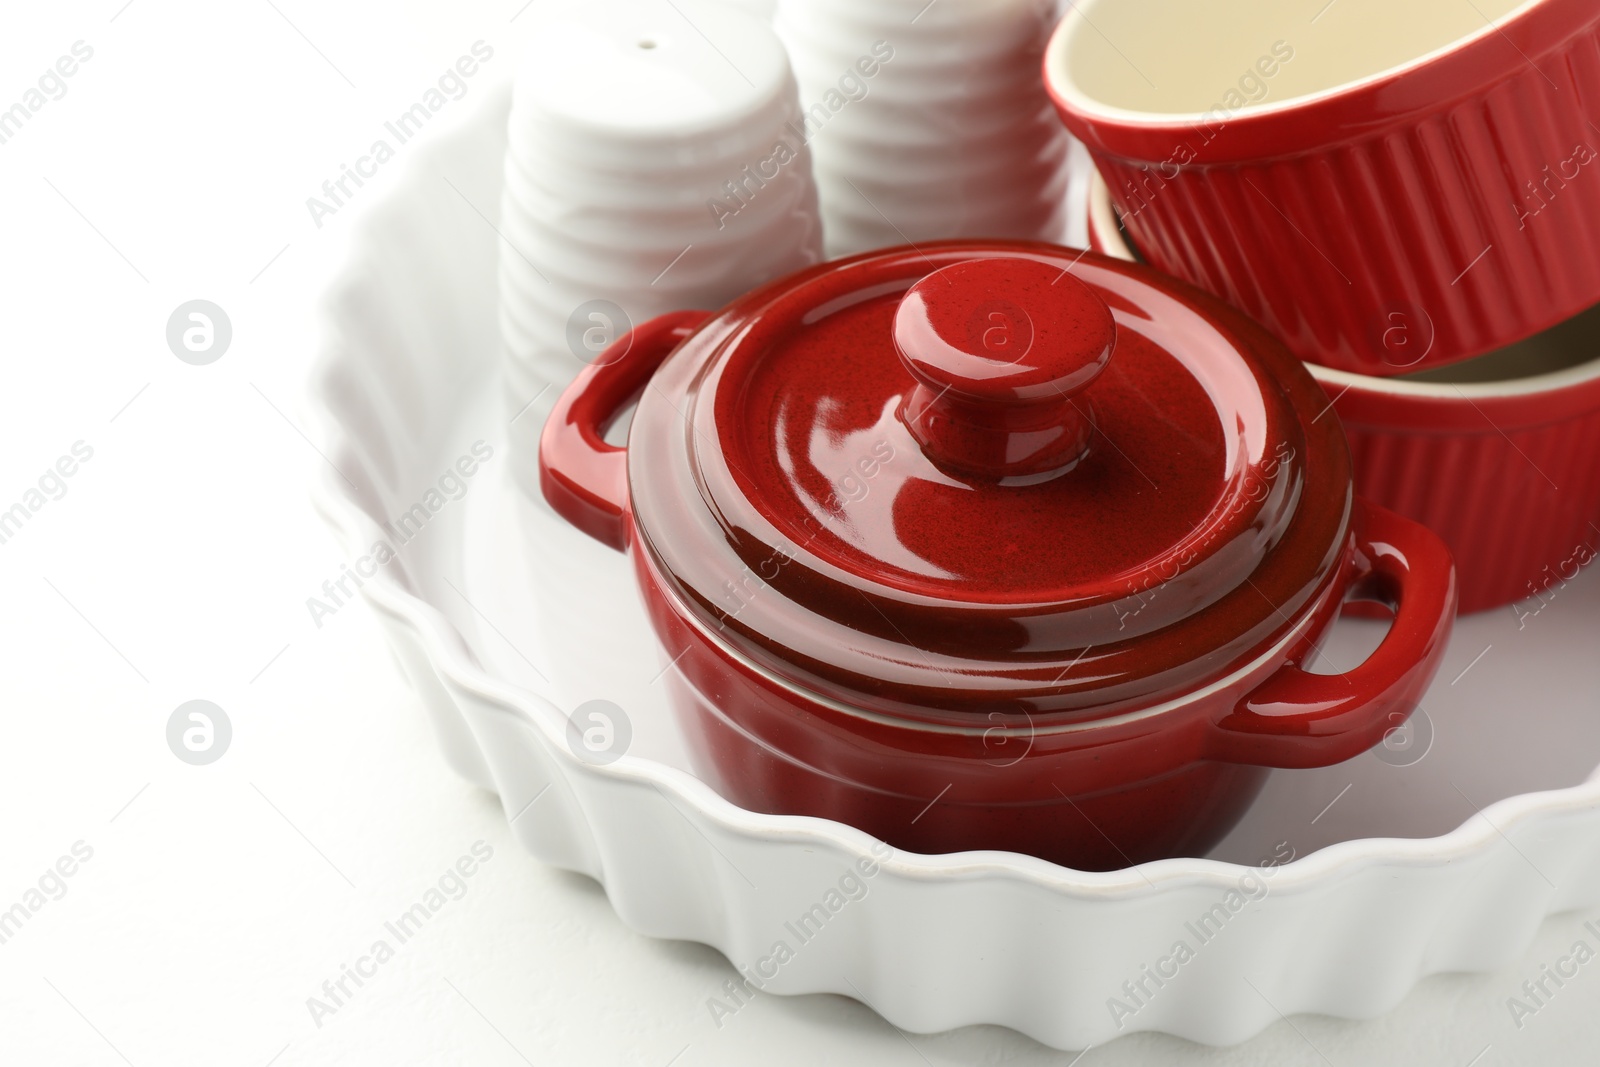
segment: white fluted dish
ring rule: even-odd
[[[1080,873],[1017,854],[881,855],[866,834],[827,820],[754,814],[729,804],[693,775],[658,684],[656,653],[625,559],[565,527],[505,479],[506,425],[497,373],[496,234],[437,178],[443,173],[477,205],[498,202],[506,100],[502,93],[462,125],[412,153],[390,194],[371,206],[326,308],[328,340],[309,390],[316,439],[315,500],[353,560],[396,538],[382,524],[408,511],[475,441],[494,452],[460,500],[447,500],[363,588],[454,769],[499,795],[517,839],[540,861],[596,877],[624,922],[650,936],[706,942],[780,994],[828,992],[860,998],[900,1028],[923,1033],[979,1023],[1004,1024],[1056,1048],[1080,1048],[1140,1029],[1216,1044],[1239,1042],[1288,1013],[1367,1017],[1389,1010],[1426,974],[1492,969],[1517,958],[1546,914],[1600,902],[1600,719],[1591,712],[1600,677],[1600,570],[1591,569],[1518,628],[1512,611],[1463,619],[1435,689],[1413,721],[1430,727],[1432,747],[1367,755],[1338,767],[1274,775],[1258,805],[1210,858],[1178,858],[1105,873]],[[598,696],[625,708],[633,730],[627,754],[605,767],[578,759],[567,740],[567,710]],[[1340,623],[1327,655],[1356,661],[1377,637],[1371,623]],[[861,897],[829,896],[858,862],[871,866]],[[1194,954],[1158,987],[1145,970],[1168,968],[1178,940]],[[817,905],[826,913],[819,932],[802,941],[790,927]],[[1265,876],[1253,864],[1286,857],[1297,856]],[[787,942],[793,957],[773,963],[776,942]],[[1201,942],[1195,923],[1226,928]],[[1133,1005],[1124,982],[1150,990]]]

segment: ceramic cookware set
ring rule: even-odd
[[[1091,244],[1114,255],[1139,258],[1224,298],[1273,330],[1311,367],[1346,428],[1361,493],[1438,531],[1452,549],[1460,572],[1462,611],[1476,611],[1546,597],[1600,551],[1600,361],[1594,344],[1600,291],[1600,97],[1600,8],[1587,0],[1345,2],[1311,25],[1295,11],[1237,0],[1213,6],[1146,0],[1088,5],[1065,18],[1051,42],[1044,73],[1063,120],[1088,146],[1104,179],[1091,196]],[[1209,57],[1203,68],[1179,59],[1179,43]],[[1160,35],[1137,30],[1140,15],[1160,14]],[[1150,49],[1119,55],[1106,41],[1147,43]],[[1161,72],[1159,92],[1129,67]]]
[[[1600,370],[1566,355],[1595,330],[1577,314],[1600,300],[1600,180],[1574,161],[1600,134],[1600,10],[1585,2],[1496,3],[1474,25],[1444,0],[1417,2],[1399,16],[1368,0],[1320,15],[1238,0],[1219,6],[1148,0],[1045,4],[931,4],[778,2],[774,23],[711,1],[664,21],[656,5],[596,5],[563,47],[590,42],[611,85],[647,86],[674,107],[622,108],[616,91],[552,135],[551,103],[519,88],[510,141],[527,211],[551,275],[580,260],[602,275],[606,250],[562,222],[561,183],[579,172],[625,199],[635,195],[603,162],[653,152],[653,189],[578,216],[597,233],[622,216],[640,237],[635,264],[674,254],[657,223],[685,203],[683,243],[709,246],[695,299],[622,272],[608,300],[650,310],[564,379],[537,447],[538,488],[556,513],[628,557],[663,653],[664,679],[699,773],[743,808],[838,819],[913,852],[1009,849],[1092,870],[1207,850],[1237,822],[1272,768],[1318,767],[1357,757],[1406,720],[1433,679],[1457,609],[1456,549],[1469,607],[1515,600],[1535,564],[1575,570],[1600,542]],[[1093,252],[1061,246],[1065,128],[1085,142],[1104,178],[1090,203]],[[1350,603],[1393,618],[1363,663],[1328,663],[1319,646]],[[582,293],[544,293],[511,277],[502,301],[546,299],[549,324],[507,308],[525,346],[561,343],[560,313]],[[681,57],[707,48],[726,66],[710,75]],[[1393,24],[1378,42],[1357,30],[1378,16]],[[1548,164],[1554,177],[1540,207],[1530,196]]]

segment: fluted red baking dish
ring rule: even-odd
[[[1600,4],[1590,0],[1343,0],[1323,6],[1251,0],[1080,0],[1070,6],[1046,53],[1044,76],[1064,123],[1088,146],[1135,243],[1154,266],[1218,295],[1264,324],[1301,357],[1340,370],[1385,377],[1460,361],[1530,336],[1600,302]],[[1397,327],[1429,340],[1396,353],[1391,343]]]

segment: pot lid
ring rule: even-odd
[[[1163,700],[1221,677],[1287,633],[1326,589],[1342,555],[1351,496],[1346,445],[1320,391],[1300,364],[1261,328],[1207,296],[1145,268],[1040,244],[959,242],[867,254],[815,268],[750,294],[706,324],[663,366],[639,404],[630,438],[630,493],[643,548],[664,584],[717,642],[754,665],[822,698],[899,714],[1020,710],[1111,713]]]

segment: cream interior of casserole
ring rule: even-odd
[[[1110,109],[1149,113],[1224,116],[1329,90],[1392,70],[1487,29],[1490,23],[1539,0],[1193,0],[1075,0],[1080,16],[1052,54],[1057,77],[1077,95]]]

